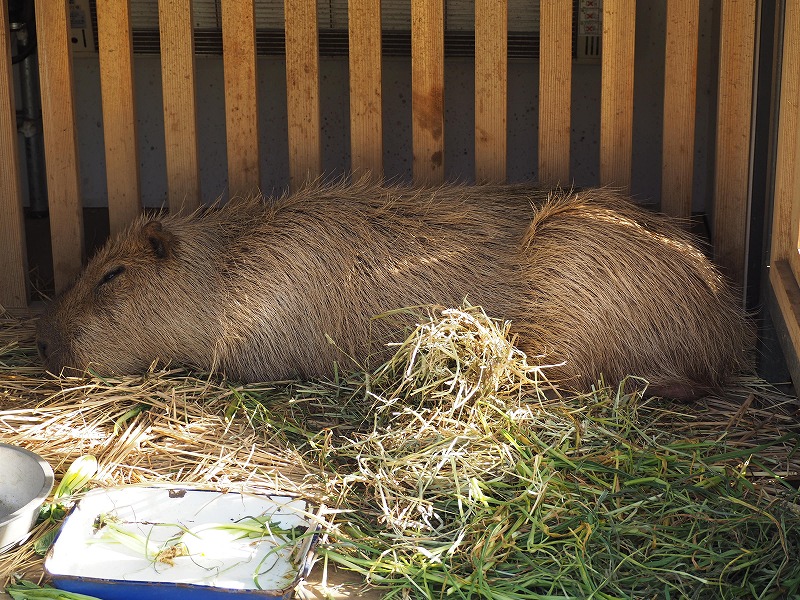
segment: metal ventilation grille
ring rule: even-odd
[[[509,58],[539,58],[539,0],[509,0],[508,51]],[[474,33],[474,0],[445,0],[445,57],[473,57],[475,48]],[[319,48],[321,56],[346,56],[348,52],[347,0],[317,0],[319,31]],[[382,49],[385,56],[411,56],[411,13],[409,0],[383,0],[381,4],[382,28]],[[284,21],[284,0],[255,0],[256,41],[257,53],[263,56],[279,56],[285,54]],[[221,0],[193,0],[195,47],[197,55],[222,55]],[[153,0],[131,0],[131,9],[134,53],[139,54],[159,54],[158,3]],[[573,20],[573,57],[585,57],[584,39],[578,40],[580,6],[587,0],[575,0]],[[95,0],[91,4],[96,44]]]

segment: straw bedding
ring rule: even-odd
[[[390,597],[519,598],[786,598],[800,595],[800,472],[798,402],[755,378],[743,378],[723,395],[689,405],[642,398],[638,380],[578,396],[562,394],[547,382],[547,367],[531,367],[509,338],[509,324],[492,320],[475,307],[419,313],[417,328],[397,344],[395,357],[371,373],[341,372],[332,380],[243,385],[181,370],[153,370],[145,376],[54,378],[45,375],[35,356],[32,321],[0,317],[0,440],[38,452],[55,468],[57,481],[76,457],[93,453],[100,465],[91,486],[148,482],[179,482],[236,491],[291,491],[329,508],[327,534],[318,551],[323,561],[351,569]],[[28,543],[0,557],[2,581],[42,569],[33,542],[53,526],[44,522]]]

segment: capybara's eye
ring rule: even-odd
[[[124,266],[119,266],[110,270],[103,276],[98,285],[101,286],[109,282],[114,279],[122,273],[124,272],[125,268]]]

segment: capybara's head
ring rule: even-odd
[[[204,264],[186,267],[193,243],[170,229],[167,220],[139,220],[99,251],[72,285],[50,304],[39,319],[37,330],[37,347],[44,364],[51,373],[58,374],[66,368],[83,371],[88,368],[100,373],[131,373],[144,371],[157,359],[169,360],[178,356],[191,364],[192,356],[186,347],[187,323],[202,308],[197,305],[205,299],[197,289],[197,278],[203,276]],[[189,331],[197,343],[202,343],[203,332]]]

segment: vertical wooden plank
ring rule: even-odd
[[[800,63],[797,59],[800,54],[800,0],[786,0],[782,55],[779,105],[772,230],[771,235],[771,263],[780,260],[790,260],[796,277],[800,281],[800,271],[795,263],[799,262],[798,241],[800,237],[800,147]]]
[[[36,0],[35,4],[41,93],[42,99],[43,127],[55,290],[62,291],[80,271],[84,254],[83,219],[81,198],[75,114],[68,0]]]
[[[632,151],[633,95],[635,29],[636,0],[603,0],[603,44],[601,64],[602,73],[601,94],[600,171],[600,184],[619,188],[626,192],[630,190]]]
[[[28,300],[27,275],[27,258],[25,250],[25,233],[23,216],[18,151],[14,89],[10,58],[11,50],[8,24],[8,6],[6,2],[0,2],[0,191],[0,254],[3,258],[4,268],[0,269],[0,312],[5,308],[25,308]]]
[[[382,113],[381,13],[381,0],[348,0],[349,35],[350,107],[351,148],[351,170],[370,175],[375,179],[381,179],[383,174]]]
[[[257,67],[255,29],[255,9],[253,0],[239,0],[235,2],[221,2],[225,93],[227,150],[229,192],[231,196],[245,196],[257,192],[260,187],[259,128],[257,86]]]
[[[166,161],[168,188],[168,201],[171,212],[190,212],[200,205],[200,185],[198,155],[193,28],[192,9],[192,0],[159,0],[159,19]]]
[[[412,134],[413,156],[413,179],[419,184],[441,184],[444,180],[444,0],[411,0],[412,74]]]
[[[551,0],[540,4],[539,128],[538,156],[539,162],[539,181],[548,185],[567,185],[570,180],[571,96],[572,78],[572,0]]]
[[[318,29],[316,0],[285,0],[286,58],[290,187],[295,189],[309,179],[313,179],[321,174]]]
[[[141,212],[134,89],[132,38],[130,19],[130,0],[96,0],[100,72],[109,213],[109,223],[111,236],[120,231]]]
[[[775,180],[770,259],[770,282],[796,357],[800,355],[800,264],[800,180],[800,63],[797,59],[800,54],[800,0],[785,0],[785,10],[778,119]]]
[[[756,0],[722,0],[720,22],[720,57],[718,93],[715,170],[713,243],[715,260],[729,278],[738,285],[743,285],[745,264],[745,246],[749,190],[751,121],[752,105],[756,8]]]
[[[697,63],[699,16],[699,0],[668,0],[667,7],[663,133],[662,178],[661,210],[669,215],[687,219],[691,217],[695,124]]]
[[[508,0],[475,0],[475,165],[477,182],[503,182],[506,178],[507,143],[507,70]]]

